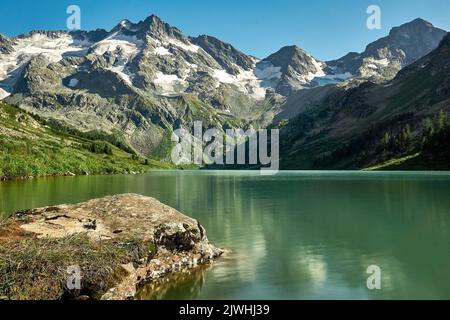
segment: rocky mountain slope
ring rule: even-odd
[[[3,98],[41,116],[62,119],[72,126],[85,130],[99,129],[108,133],[120,132],[133,148],[146,155],[150,154],[174,128],[191,125],[194,120],[203,121],[205,126],[225,127],[245,125],[252,122],[257,126],[269,122],[271,110],[277,105],[253,71],[257,60],[238,51],[230,45],[209,37],[188,38],[177,29],[165,23],[155,16],[135,24],[124,20],[111,31],[77,32],[71,33],[60,31],[49,32],[37,31],[12,39],[2,40],[2,53],[0,57],[0,86]]]
[[[395,165],[400,161],[409,161],[420,156],[424,150],[440,149],[432,146],[450,125],[450,35],[447,35],[437,49],[400,71],[394,79],[386,83],[378,84],[367,82],[350,89],[341,87],[323,98],[322,102],[313,108],[303,111],[282,130],[283,155],[282,164],[284,168],[311,169],[359,169],[382,165],[385,161]],[[446,166],[450,169],[450,159],[447,159]]]
[[[289,46],[281,48],[278,52],[271,55],[257,64],[258,68],[257,70],[260,75],[266,79],[268,85],[273,87],[280,93],[284,95],[288,95],[292,92],[312,85],[311,83],[316,77],[325,76],[324,69],[323,71],[324,64],[318,61],[302,49],[296,46]]]
[[[343,57],[337,60],[327,62],[327,66],[339,73],[348,73],[358,78],[369,79],[373,81],[383,81],[391,79],[404,67],[416,61],[436,48],[445,36],[447,32],[435,27],[431,23],[419,18],[394,28],[390,31],[389,35],[372,43],[367,46],[365,51],[361,53],[350,53]]]
[[[338,91],[340,87],[350,89],[367,81],[382,83],[393,79],[401,69],[416,61],[437,48],[439,44],[446,34],[444,30],[435,27],[430,23],[422,19],[415,20],[394,28],[390,31],[389,35],[368,45],[363,53],[352,52],[337,60],[324,62],[318,62],[314,59],[319,70],[314,76],[311,72],[308,83],[297,82],[296,89],[287,96],[286,100],[275,117],[275,122],[284,119],[290,119],[306,109],[313,107],[323,102],[323,98],[329,95],[331,91]]]
[[[231,45],[211,36],[187,37],[178,29],[164,22],[156,16],[151,16],[137,24],[124,19],[110,31],[103,30],[70,32],[62,31],[36,31],[13,38],[0,35],[0,98],[44,118],[56,119],[83,132],[98,130],[126,143],[130,148],[142,155],[168,159],[172,131],[181,127],[191,128],[194,121],[202,121],[204,126],[224,129],[232,127],[247,128],[251,126],[255,128],[266,127],[274,121],[289,119],[324,102],[331,95],[351,89],[368,80],[379,83],[391,80],[400,69],[412,63],[437,47],[445,32],[420,19],[415,20],[392,30],[388,36],[369,45],[363,54],[351,53],[337,61],[321,62],[297,46],[288,46],[262,60],[241,52]]]
[[[292,118],[303,111],[321,103],[332,91],[336,91],[342,88],[350,89],[366,81],[381,83],[391,80],[404,67],[416,61],[436,48],[444,37],[446,32],[421,19],[417,19],[398,27],[393,28],[387,36],[368,45],[364,53],[350,53],[340,59],[332,61],[320,61],[295,46],[282,48],[280,51],[261,61],[257,65],[265,65],[267,70],[272,70],[271,81],[266,81],[267,85],[272,87],[286,98],[274,118],[274,122]]]

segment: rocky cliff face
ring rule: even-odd
[[[13,47],[13,41],[7,37],[1,34],[0,35],[0,53],[4,54],[8,54],[12,52],[14,50]]]
[[[240,73],[242,69],[248,71],[254,69],[255,63],[257,59],[250,56],[246,55],[241,52],[237,50],[230,44],[223,42],[217,38],[205,35],[194,38],[190,38],[192,42],[200,47],[218,62],[222,68],[228,72],[228,73],[236,76]]]

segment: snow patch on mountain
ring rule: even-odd
[[[186,91],[188,84],[185,80],[181,79],[176,75],[171,75],[165,74],[161,72],[156,73],[156,78],[153,82],[157,87],[160,91],[160,94],[164,96],[170,96],[180,94]]]
[[[315,77],[312,81],[316,82],[318,86],[321,86],[343,82],[352,78],[353,76],[351,73],[347,72],[346,73],[328,74],[319,77]]]
[[[93,49],[96,54],[101,55],[105,54],[107,52],[111,52],[115,53],[120,51],[122,57],[127,57],[129,60],[136,55],[139,51],[144,45],[143,41],[136,38],[136,36],[126,36],[119,33],[116,33],[111,36],[99,42],[93,46]]]
[[[10,94],[10,93],[1,88],[0,89],[0,100],[1,100],[9,96]]]
[[[325,64],[321,62],[319,62],[311,56],[312,62],[316,69],[316,71],[315,73],[311,73],[310,71],[309,76],[310,80],[311,80],[318,77],[322,77],[326,76],[326,74],[324,70]]]
[[[167,41],[169,43],[186,51],[188,51],[196,53],[201,49],[200,47],[193,44],[187,44],[179,40],[172,38],[168,38]]]
[[[134,24],[130,22],[131,21],[124,19],[126,20],[122,20],[119,25],[123,28],[133,32],[135,32],[139,30],[136,28],[135,28]]]
[[[379,59],[367,58],[366,61],[368,62],[372,62],[377,65],[386,66],[387,66],[391,63],[390,62],[387,58]]]
[[[79,80],[75,78],[74,78],[70,79],[70,80],[68,84],[69,87],[73,87],[72,88],[77,86],[79,82]]]
[[[335,84],[343,82],[348,80],[355,76],[349,72],[340,72],[339,68],[335,66],[331,66],[321,65],[322,69],[322,72],[321,72],[311,80],[312,84],[318,86],[323,86],[331,84]]]
[[[119,65],[117,66],[106,68],[109,70],[115,73],[123,80],[129,85],[131,86],[133,81],[132,80],[133,74],[129,72],[127,67],[123,65]]]
[[[160,47],[155,48],[154,53],[157,55],[161,56],[172,55],[168,49],[164,47],[160,46]]]
[[[363,62],[359,70],[361,76],[366,77],[377,76],[384,69],[390,66],[391,62],[386,58],[381,59],[377,59],[373,57],[368,57],[363,60]]]
[[[249,95],[253,98],[258,100],[262,100],[266,97],[266,93],[267,87],[263,85],[263,81],[256,76],[254,70],[244,70],[240,68],[240,72],[236,75],[230,74],[224,70],[217,69],[213,70],[213,76],[217,79],[219,83],[225,84],[232,85],[237,88],[241,92]]]
[[[145,44],[135,36],[126,36],[117,32],[109,37],[99,42],[92,47],[95,54],[102,55],[108,52],[112,53],[116,57],[116,61],[113,66],[108,67],[107,69],[119,75],[131,87],[133,74],[128,69],[128,65],[142,50]]]
[[[213,75],[219,82],[227,84],[232,84],[237,82],[237,77],[230,74],[225,70],[219,70],[217,69],[212,71],[215,73]]]
[[[57,62],[61,60],[66,53],[75,54],[82,52],[86,52],[86,49],[93,43],[73,39],[69,34],[64,34],[57,38],[52,38],[40,33],[35,33],[33,35],[14,39],[13,52],[9,54],[0,54],[0,81],[4,80],[10,76],[13,72],[22,67],[34,57],[40,55],[44,56],[51,62]]]
[[[254,73],[259,79],[264,80],[280,79],[282,76],[281,67],[277,67],[273,66],[270,62],[264,62],[260,64],[255,68]]]
[[[306,74],[300,74],[296,72],[294,72],[295,75],[297,79],[296,80],[302,85],[306,85],[310,84],[313,80],[319,78],[327,76],[324,70],[325,65],[323,63],[319,62],[311,56],[309,56],[310,60],[314,66],[315,67],[315,71],[314,72],[310,71]]]

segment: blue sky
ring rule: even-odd
[[[446,30],[450,30],[450,0],[239,0],[78,0],[21,0],[16,1],[2,1],[0,15],[0,33],[12,36],[27,32],[33,29],[66,29],[66,8],[73,3],[79,5],[82,11],[82,28],[88,30],[100,27],[109,30],[124,18],[136,22],[152,14],[156,14],[169,23],[179,28],[187,35],[209,34],[231,43],[240,50],[262,58],[276,51],[283,46],[295,44],[303,48],[318,58],[324,60],[335,59],[351,51],[362,51],[368,43],[386,35],[392,27],[419,17],[423,18]],[[370,4],[380,5],[382,12],[382,30],[369,30],[366,26],[367,15],[366,10]]]

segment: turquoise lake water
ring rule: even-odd
[[[140,293],[141,299],[417,299],[450,299],[450,173],[300,172],[284,172],[274,176],[260,176],[258,172],[177,171],[159,171],[137,176],[98,176],[49,178],[25,181],[0,182],[0,210],[4,216],[18,210],[65,203],[75,203],[102,196],[124,193],[135,193],[151,196],[199,220],[205,227],[211,242],[232,251],[212,265],[181,275],[162,285],[145,287]],[[369,290],[366,285],[367,269],[372,264],[381,268],[381,290]]]

